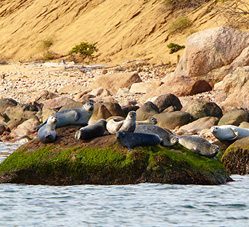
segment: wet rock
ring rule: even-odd
[[[0,183],[7,183],[43,184],[54,185],[97,184],[111,185],[146,183],[191,184],[223,184],[230,180],[230,179],[222,164],[218,161],[195,154],[179,145],[175,145],[169,149],[161,146],[145,147],[139,147],[135,148],[130,152],[124,147],[118,143],[114,135],[107,135],[93,139],[77,141],[74,138],[74,134],[80,127],[65,127],[57,130],[58,136],[57,140],[52,144],[43,144],[37,138],[25,144],[7,158],[0,166]]]
[[[237,140],[228,147],[225,152],[222,158],[222,162],[227,170],[230,174],[240,174],[242,175],[249,174],[249,137],[247,137]]]

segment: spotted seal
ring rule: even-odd
[[[134,132],[139,133],[144,133],[157,134],[161,139],[162,137],[163,141],[161,145],[166,146],[172,146],[178,142],[178,137],[169,132],[163,128],[155,125],[137,125]]]
[[[179,137],[179,141],[178,142],[183,146],[195,153],[199,154],[203,156],[210,157],[215,157],[219,152],[219,146],[211,144],[209,141],[203,138],[196,135],[185,135]]]
[[[149,118],[143,121],[136,121],[136,125],[156,125],[158,122],[156,118],[152,116],[149,117]]]
[[[106,130],[106,123],[107,123],[105,119],[101,119],[96,122],[87,126],[81,128],[76,132],[75,137],[76,140],[83,139],[89,139],[102,136]]]
[[[77,125],[86,126],[93,113],[94,108],[94,104],[91,102],[86,102],[81,108],[69,109],[60,111],[52,115],[53,116],[57,118],[57,121],[56,128],[58,128],[71,125]],[[37,127],[39,128],[45,124],[46,124],[47,121],[44,122],[44,123]]]
[[[136,112],[134,111],[130,111],[127,116],[124,120],[117,119],[115,118],[108,121],[106,127],[107,131],[111,134],[114,134],[119,131],[130,132],[134,132],[136,125]]]
[[[38,133],[38,137],[41,142],[46,143],[50,143],[55,141],[57,135],[55,131],[55,129],[57,121],[56,117],[52,116],[50,116],[47,121],[43,126],[39,128]]]
[[[210,129],[213,135],[219,140],[224,141],[226,140],[231,141],[243,138],[249,136],[249,129],[247,129],[239,127],[232,125],[224,125],[220,126],[214,126]]]
[[[159,144],[163,141],[159,136],[155,134],[143,133],[125,132],[119,131],[116,133],[116,137],[117,139],[121,144],[122,145],[128,148],[129,150],[132,149],[137,146],[154,146]]]

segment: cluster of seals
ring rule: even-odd
[[[52,116],[51,115],[43,126],[39,128],[38,133],[38,137],[41,142],[46,143],[50,143],[55,141],[57,135],[55,131],[57,121],[56,117]]]
[[[155,134],[144,133],[126,132],[120,131],[116,133],[116,137],[122,146],[126,147],[130,150],[137,146],[154,146],[159,144],[163,141],[162,140],[159,136]]]
[[[249,129],[247,129],[239,127],[232,125],[223,125],[221,126],[215,126],[211,127],[211,131],[216,138],[221,141],[232,141],[243,138],[249,136]]]
[[[193,152],[203,156],[209,157],[211,158],[216,156],[219,152],[219,146],[211,144],[209,141],[201,137],[194,135],[187,135],[183,136],[180,136],[179,138],[179,142],[180,144]]]
[[[57,118],[57,121],[56,128],[58,128],[71,125],[77,125],[86,126],[93,113],[94,109],[94,104],[91,102],[86,102],[81,108],[69,109],[58,112],[51,116],[53,116]],[[43,126],[47,121],[44,122],[44,123],[37,127],[39,128]]]
[[[163,146],[172,146],[178,142],[178,137],[169,132],[163,128],[155,125],[137,125],[134,132],[137,133],[146,133],[155,134],[157,135],[163,140],[161,144]]]
[[[76,132],[75,137],[76,140],[83,139],[89,139],[97,137],[103,136],[106,130],[106,125],[107,123],[105,119],[101,119],[95,123],[89,125],[81,128]]]
[[[130,111],[127,116],[124,120],[121,120],[116,118],[112,119],[107,122],[106,127],[107,131],[111,134],[115,134],[119,131],[128,132],[134,132],[134,131],[136,127],[136,112],[134,111]]]

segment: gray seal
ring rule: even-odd
[[[41,142],[46,143],[50,143],[55,141],[57,135],[55,131],[56,124],[57,120],[56,117],[52,116],[50,116],[47,121],[38,131],[38,137]]]
[[[83,139],[89,139],[102,136],[105,133],[106,129],[106,123],[107,123],[105,119],[100,119],[100,120],[94,123],[87,126],[81,128],[76,132],[75,137],[76,140]]]
[[[124,120],[117,119],[115,118],[108,121],[106,126],[107,130],[110,134],[114,134],[119,131],[130,132],[134,132],[134,131],[136,127],[136,112],[134,111],[130,111],[127,116]]]
[[[163,141],[162,140],[159,136],[155,134],[144,133],[140,133],[124,132],[120,131],[116,133],[116,137],[117,139],[121,144],[122,145],[128,148],[129,150],[132,149],[137,146],[154,146],[159,144]]]
[[[221,126],[215,126],[211,127],[211,131],[216,138],[221,141],[232,141],[243,138],[249,136],[249,129],[247,129],[239,127],[232,125],[223,125]]]
[[[56,128],[58,128],[71,125],[77,125],[86,126],[93,113],[94,108],[94,104],[91,102],[86,102],[81,108],[69,109],[61,111],[58,112],[52,115],[53,116],[57,118],[57,121]],[[39,126],[38,125],[39,129],[44,124],[46,124],[47,121],[44,122],[44,123]]]
[[[163,146],[172,146],[178,142],[178,137],[161,127],[154,125],[137,125],[134,132],[139,133],[144,133],[157,134],[161,139],[162,137],[163,141],[161,144]]]
[[[180,136],[179,138],[179,142],[180,144],[193,152],[203,156],[209,157],[211,158],[216,156],[219,152],[219,146],[212,144],[207,140],[201,137],[194,135],[187,135],[183,136]]]

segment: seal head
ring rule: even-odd
[[[55,129],[57,121],[56,117],[52,116],[50,117],[49,117],[46,124],[41,127],[38,131],[38,138],[41,142],[46,143],[50,143],[55,141],[57,135],[55,131]]]

